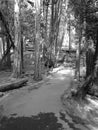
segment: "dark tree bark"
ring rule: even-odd
[[[24,56],[23,52],[24,51],[23,47],[24,49],[23,44],[24,44],[23,35],[21,35],[21,66],[23,71],[24,67],[24,59],[23,54]]]
[[[10,51],[9,52],[7,55],[6,60],[6,64],[9,69],[11,68],[11,64]],[[8,50],[10,46],[10,42],[9,35],[7,34],[6,38],[6,42],[7,46],[6,44],[6,50]],[[9,14],[8,1],[9,0],[6,0],[5,2],[6,12],[7,17]],[[9,29],[9,25],[8,23],[7,28]],[[9,31],[9,30],[8,30],[8,31]]]
[[[93,72],[93,66],[94,62],[93,64],[94,54],[94,49],[92,48],[88,48],[88,50],[86,52],[86,77],[90,76]]]
[[[6,59],[6,63],[9,69],[11,68],[11,61],[10,54],[10,50],[9,53],[7,55]],[[8,37],[6,37],[7,45],[7,50],[8,50],[10,46],[10,42]]]
[[[71,23],[70,16],[70,12],[69,14],[69,52],[71,49]]]
[[[80,28],[79,33],[79,41],[78,46],[76,52],[76,64],[75,77],[76,78],[79,80],[80,80],[80,57],[81,45],[82,31]],[[80,23],[80,25],[81,25],[81,24]]]
[[[14,43],[10,34],[9,27],[8,29],[7,23],[3,14],[1,10],[0,11],[0,19],[2,22],[2,23],[4,26],[6,30],[6,32],[11,42],[11,47],[15,48],[14,47]]]
[[[51,2],[51,15],[50,28],[49,40],[50,46],[50,57],[51,59],[51,55],[53,51],[53,42],[54,38],[53,40],[54,36],[54,5],[53,0]]]
[[[98,29],[97,29],[96,42],[95,52],[93,60],[93,71],[96,70],[95,65],[96,67],[96,62],[98,59]]]
[[[10,32],[8,26],[8,25],[3,14],[1,10],[0,11],[0,20],[2,21],[2,25],[3,25],[6,31],[6,36],[7,34],[6,38],[7,36],[7,42],[11,43],[12,44],[8,45],[8,47],[5,52],[3,56],[2,55],[2,60],[0,61],[1,65],[7,56],[8,55],[9,55],[11,47],[12,48],[14,48],[14,43],[10,34]],[[9,38],[9,42],[8,40]]]

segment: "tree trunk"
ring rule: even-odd
[[[50,41],[50,57],[51,59],[51,55],[53,51],[53,42],[54,38],[53,40],[54,36],[54,5],[53,0],[51,2],[51,15],[50,28],[49,41],[50,39],[49,43]]]
[[[41,5],[40,0],[36,0],[35,2],[36,10],[35,23],[35,65],[34,78],[36,80],[41,80],[42,79],[41,70],[41,66],[40,53],[40,49],[39,51],[40,47],[40,3]]]
[[[11,61],[10,54],[10,50],[9,53],[7,55],[6,59],[6,63],[9,69],[11,68]],[[7,45],[7,51],[9,49],[10,45],[9,37],[6,37]]]
[[[20,0],[15,0],[14,9],[14,17],[15,31],[15,43],[14,54],[14,58],[13,71],[13,75],[11,75],[15,78],[17,78],[21,76],[22,70],[22,63],[21,48],[21,33],[20,20],[20,16],[19,18],[20,14]]]
[[[45,13],[46,11],[46,15],[45,28],[45,41],[47,45],[48,36],[47,31],[48,18],[48,4],[46,7]]]
[[[70,18],[70,13],[69,16],[69,52],[71,48],[71,31]]]
[[[94,49],[92,48],[88,48],[88,50],[86,52],[86,78],[92,74],[93,72],[93,65],[94,53]]]
[[[97,31],[96,40],[96,44],[95,51],[93,61],[93,69],[95,76],[98,76],[98,28]]]
[[[5,54],[5,37],[3,35],[2,39],[3,49],[3,54]]]
[[[1,20],[3,25],[4,25],[6,32],[11,42],[11,47],[15,48],[14,47],[14,43],[10,34],[9,27],[8,29],[7,23],[3,14],[1,10],[0,11],[0,20]]]
[[[62,9],[62,1],[60,0],[58,0],[56,5],[54,6],[56,6],[55,9],[55,27],[54,34],[55,32],[54,39],[55,53],[55,55],[57,55],[58,49],[58,39],[60,26],[61,17]]]
[[[10,55],[10,51],[9,51],[5,59],[5,63],[7,66],[7,68],[11,68],[11,62]],[[4,40],[6,44],[4,45],[4,49],[7,50],[8,50],[10,46],[10,42],[8,34],[7,33],[6,40],[6,42],[4,38]],[[5,0],[4,2],[6,10],[5,14],[8,16],[9,14],[9,10],[8,6],[9,6],[8,4],[8,0]],[[9,30],[9,24],[6,25]],[[7,24],[9,22],[7,18]],[[5,50],[4,53],[2,54],[5,54]],[[4,29],[5,31],[5,26]]]
[[[78,80],[79,82],[80,78],[80,57],[81,43],[82,33],[80,32],[82,32],[80,28],[79,33],[79,41],[78,46],[76,52],[76,65],[75,76]]]
[[[24,47],[23,45],[24,43],[23,36],[21,34],[21,65],[23,70],[24,68],[24,62],[23,53],[24,49],[23,51]]]
[[[5,28],[5,30],[7,34],[7,40],[8,38],[9,39],[11,43],[7,49],[6,48],[5,54],[4,52],[2,58],[0,62],[1,65],[4,61],[5,62],[6,57],[9,55],[10,51],[10,50],[13,46],[14,49],[14,43],[10,34],[9,28],[5,18],[1,10],[0,13],[0,19],[2,22],[2,26],[3,24],[2,28]],[[6,8],[8,8],[8,7],[7,3],[8,4],[6,0],[6,2],[5,5],[6,3]],[[8,40],[6,41],[10,42]],[[7,9],[7,10],[8,10],[9,9]]]

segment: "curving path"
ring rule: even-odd
[[[73,121],[64,111],[60,98],[64,91],[65,90],[70,86],[72,79],[73,71],[70,69],[65,69],[61,67],[61,70],[59,70],[55,69],[53,73],[47,78],[45,78],[44,82],[43,82],[37,85],[40,87],[37,89],[33,89],[32,86],[27,86],[18,90],[15,90],[11,92],[6,94],[3,98],[0,99],[0,119],[1,117],[0,124],[0,130],[88,130],[87,128],[82,125],[77,124],[75,125]]]

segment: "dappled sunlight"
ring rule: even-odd
[[[61,66],[57,68],[56,69],[55,67],[51,73],[55,73],[63,75],[63,74],[68,75],[69,75],[73,76],[74,74],[74,70],[72,68],[68,67]]]
[[[93,108],[98,108],[98,99],[92,99],[89,97],[87,97],[88,102],[89,100],[90,106],[91,104]]]
[[[63,66],[59,66],[61,67],[54,68],[52,72],[53,73],[57,72],[65,68]]]
[[[65,71],[65,69],[57,72],[60,74],[68,74],[73,75],[73,71],[71,69],[67,69],[67,67]]]
[[[65,80],[66,76],[65,75],[58,74],[54,75],[48,76],[49,79],[54,79],[61,80]]]
[[[65,107],[65,113],[66,111],[68,115],[69,115],[76,127],[77,128],[81,128],[81,127],[77,127],[82,125],[82,129],[80,130],[85,130],[83,129],[90,130],[98,130],[98,99],[94,97],[91,96],[87,96],[85,100],[84,101],[73,99],[75,98],[67,98],[67,93],[65,93],[62,99],[62,101]],[[64,114],[65,116],[67,115],[65,114]]]
[[[58,68],[54,68],[53,71],[50,72],[51,75],[47,77],[50,79],[53,79],[64,80],[69,77],[74,75],[74,70],[70,68],[67,67],[66,69],[64,66],[59,66]]]
[[[65,80],[66,79],[66,75],[57,74],[54,78],[60,80]]]

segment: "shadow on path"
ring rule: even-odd
[[[2,118],[0,122],[0,130],[62,130],[62,124],[58,123],[57,121],[57,117],[55,117],[54,113],[40,113],[36,116],[28,117],[14,117],[14,116],[9,118],[5,117]]]

